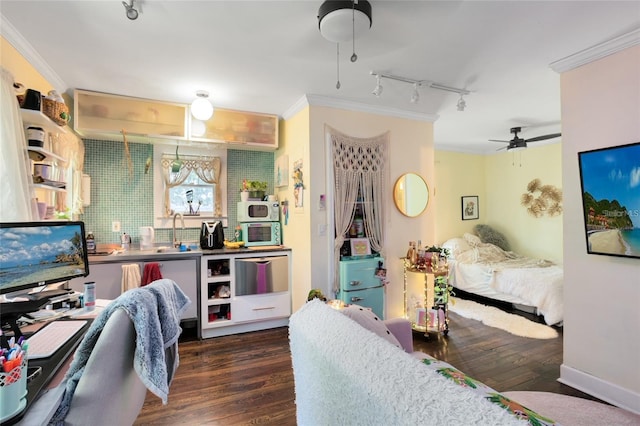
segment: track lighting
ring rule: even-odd
[[[457,110],[460,111],[464,111],[464,110],[466,106],[466,102],[463,97],[465,95],[461,94],[460,97],[460,98],[457,103]]]
[[[420,95],[418,89],[418,83],[414,83],[413,92],[410,100],[412,104],[413,103],[418,103],[420,98]]]
[[[466,106],[466,102],[462,97],[471,93],[469,90],[452,87],[426,80],[417,80],[400,76],[371,71],[370,74],[376,77],[377,84],[372,93],[378,98],[382,92],[382,87],[380,83],[382,78],[408,83],[413,85],[413,92],[410,100],[413,104],[419,102],[420,94],[417,88],[424,86],[434,89],[457,93],[461,96],[457,104],[458,111],[463,111]]]
[[[210,119],[213,115],[214,109],[208,98],[209,95],[207,91],[197,91],[196,94],[197,98],[192,102],[191,107],[191,112],[194,118],[203,121]]]
[[[380,97],[381,94],[383,90],[383,86],[381,84],[381,76],[379,75],[377,75],[377,82],[376,86],[372,92],[376,97]]]
[[[135,9],[135,0],[130,0],[130,4],[124,1],[121,2],[124,6],[126,10],[126,14],[127,18],[131,20],[135,20],[139,17],[139,13],[137,9]]]

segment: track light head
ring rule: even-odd
[[[372,92],[372,94],[376,96],[376,97],[380,97],[381,94],[383,90],[383,86],[381,84],[381,78],[379,75],[375,77],[377,77],[377,81],[376,86]]]
[[[135,9],[134,4],[135,0],[129,0],[132,2],[129,4],[123,0],[122,3],[124,6],[126,10],[126,14],[127,18],[131,20],[135,20],[138,18],[139,14],[138,10]]]
[[[416,81],[413,86],[413,92],[410,101],[412,103],[418,103],[420,98],[420,95],[418,89],[418,84]]]

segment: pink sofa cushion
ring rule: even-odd
[[[392,344],[404,350],[403,346],[387,327],[382,320],[381,320],[375,315],[371,309],[356,305],[349,305],[349,306],[339,311],[345,315],[358,323],[364,328],[372,332],[386,340]]]

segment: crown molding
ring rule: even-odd
[[[68,88],[67,84],[59,76],[46,62],[40,55],[31,45],[3,15],[0,15],[0,35],[6,39],[34,68],[38,72],[60,93],[66,92]]]
[[[287,110],[283,114],[283,118],[287,120],[308,106],[319,106],[375,114],[413,120],[417,121],[434,122],[440,117],[437,115],[413,112],[395,108],[383,107],[319,95],[304,95]]]
[[[625,49],[640,44],[640,27],[623,35],[583,50],[559,60],[553,62],[549,65],[551,69],[558,73],[566,72],[574,69]]]

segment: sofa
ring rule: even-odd
[[[479,382],[468,377],[448,364],[422,353],[413,352],[412,332],[409,322],[403,319],[381,321],[368,309],[353,305],[341,310],[334,309],[316,298],[307,303],[290,317],[289,334],[295,385],[295,399],[298,425],[414,425],[418,424],[457,425],[481,424],[486,425],[554,425],[554,421],[532,411]]]

